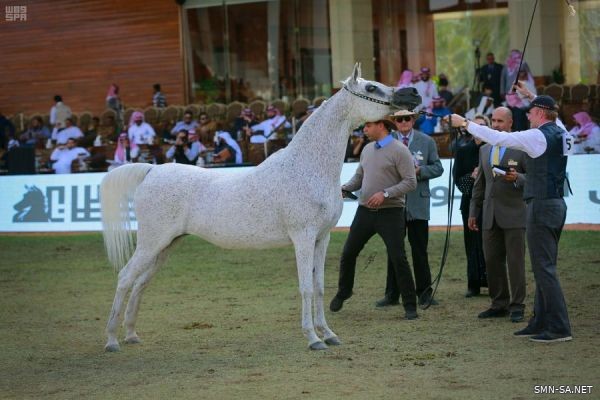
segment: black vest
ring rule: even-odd
[[[563,155],[563,130],[553,122],[544,124],[544,125],[538,128],[543,134],[546,140],[547,146],[546,151],[540,156],[536,158],[532,158],[528,156],[526,167],[526,182],[523,196],[525,200],[536,199],[563,198],[564,192],[564,184],[566,173],[567,157]]]

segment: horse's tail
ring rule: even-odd
[[[137,188],[154,165],[143,163],[129,164],[114,169],[103,178],[100,189],[103,232],[105,246],[109,260],[117,271],[123,268],[134,251],[135,245],[131,224],[130,207],[133,202],[133,197]]]

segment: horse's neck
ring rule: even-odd
[[[306,172],[314,172],[324,178],[332,179],[337,185],[340,176],[348,140],[351,129],[357,122],[350,118],[353,103],[349,93],[343,92],[335,95],[320,106],[311,117],[306,120],[288,147],[297,162],[302,162]]]

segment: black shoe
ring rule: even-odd
[[[568,335],[550,335],[549,333],[545,332],[540,334],[532,336],[528,339],[531,341],[543,343],[547,343],[560,342],[570,341],[572,340],[572,336]]]
[[[478,314],[478,318],[482,319],[489,318],[495,318],[504,317],[508,315],[510,313],[506,310],[502,309],[496,309],[490,308]]]
[[[537,332],[532,329],[528,326],[512,334],[516,337],[530,337],[539,334],[539,332]]]
[[[418,318],[418,315],[416,309],[405,309],[405,314],[404,319],[407,320],[414,320]]]
[[[337,312],[341,310],[343,306],[345,299],[342,299],[336,295],[331,301],[330,304],[330,310],[333,312]]]
[[[468,289],[465,294],[465,297],[468,298],[479,296],[480,292],[481,291],[476,290]]]
[[[510,313],[510,320],[514,323],[522,322],[524,319],[524,311],[522,310],[517,310]]]
[[[379,308],[381,308],[389,306],[396,306],[400,304],[399,301],[400,300],[392,300],[385,296],[385,297],[377,301],[376,300],[375,306]]]

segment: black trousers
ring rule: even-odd
[[[566,217],[566,204],[562,198],[555,199],[532,200],[527,203],[526,233],[532,268],[536,285],[534,304],[534,315],[529,322],[529,327],[536,332],[546,332],[552,336],[571,336],[571,328],[566,304],[557,273],[557,265],[558,245]]]
[[[486,267],[483,250],[482,231],[482,214],[481,212],[477,218],[477,223],[480,228],[478,231],[471,231],[468,227],[469,209],[461,209],[461,214],[463,222],[463,233],[465,250],[467,261],[467,273],[468,289],[476,293],[480,293],[480,287],[487,287],[487,282]]]
[[[347,299],[352,295],[356,266],[356,259],[370,238],[377,234],[382,238],[386,247],[388,259],[392,265],[387,267],[392,269],[395,283],[405,308],[416,308],[415,286],[404,248],[405,222],[405,215],[404,208],[388,208],[373,210],[359,205],[351,226],[349,234],[344,247],[340,263],[340,270],[337,297]]]
[[[425,291],[431,291],[431,274],[428,259],[427,247],[428,247],[428,220],[412,220],[406,222],[406,231],[408,235],[408,239],[411,249],[416,287],[416,292],[417,296],[421,296]],[[394,301],[399,298],[399,287],[397,284],[398,279],[395,275],[395,270],[388,259],[388,270],[386,282],[385,296],[389,299]],[[403,233],[402,239],[405,237]],[[404,250],[404,243],[402,247]]]

